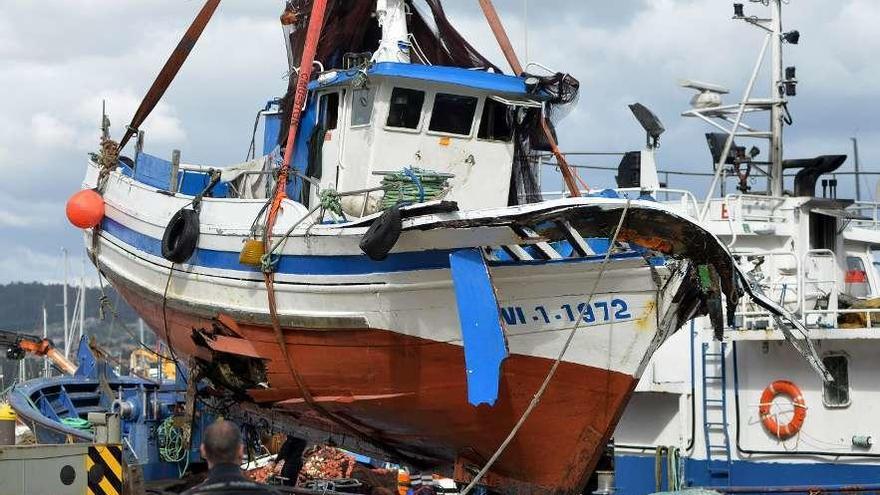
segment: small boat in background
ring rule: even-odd
[[[190,429],[193,433],[193,442],[189,447],[178,440],[184,436],[177,418],[184,418],[187,384],[184,374],[164,375],[160,372],[155,380],[134,376],[119,376],[104,359],[97,359],[86,338],[82,337],[75,359],[77,365],[72,373],[52,377],[32,379],[16,385],[10,390],[7,399],[17,415],[20,422],[29,427],[38,444],[92,443],[108,441],[96,438],[96,424],[90,420],[90,414],[118,418],[118,423],[105,424],[104,429],[119,430],[110,435],[120,434],[122,441],[122,451],[126,465],[138,466],[145,481],[176,479],[191,465],[203,462],[198,449],[200,433],[216,417],[199,405]]]

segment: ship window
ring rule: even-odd
[[[391,97],[389,113],[386,124],[390,127],[394,127],[412,129],[418,128],[425,98],[425,92],[406,88],[394,88]]]
[[[374,91],[370,89],[355,89],[352,94],[352,117],[351,126],[365,125],[369,124],[371,120],[374,97]]]
[[[473,121],[478,101],[475,97],[464,96],[441,93],[436,93],[429,130],[439,132],[461,135],[470,135]]]
[[[829,355],[823,358],[823,363],[833,377],[833,382],[823,384],[823,401],[826,407],[833,408],[847,407],[851,403],[848,373],[848,360],[846,356],[841,354]]]
[[[870,288],[868,282],[867,273],[864,262],[860,257],[852,256],[847,257],[847,270],[845,274],[845,293],[850,296],[858,298],[863,298],[869,296],[870,292]]]
[[[491,99],[487,99],[484,105],[478,133],[478,138],[483,139],[508,142],[512,140],[513,134],[513,128],[514,108],[506,104]]]
[[[810,244],[812,249],[828,249],[835,250],[837,226],[836,218],[815,213],[810,213]]]
[[[334,92],[320,96],[320,110],[319,123],[324,130],[332,130],[336,129],[338,124],[339,102],[339,93]]]

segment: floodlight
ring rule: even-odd
[[[646,107],[638,102],[630,105],[629,107],[635,117],[646,132],[650,140],[653,141],[653,145],[656,146],[657,142],[662,134],[665,132],[665,128],[657,116]]]
[[[799,31],[793,30],[782,35],[783,40],[791,44],[796,45],[799,43],[800,35]]]
[[[741,3],[734,3],[734,17],[740,18],[744,17],[744,5]]]

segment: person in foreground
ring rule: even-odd
[[[240,467],[244,454],[244,447],[240,431],[237,425],[229,421],[219,420],[211,425],[204,431],[202,443],[200,448],[202,457],[207,460],[209,470],[207,479],[201,484],[187,491],[182,495],[230,495],[237,494],[260,495],[278,495],[278,493],[267,486],[257,483],[246,478],[241,471]]]

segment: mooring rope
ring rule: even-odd
[[[584,313],[580,312],[579,316],[569,334],[565,343],[541,385],[533,397],[530,403],[508,435],[484,466],[459,495],[467,495],[472,491],[500,457],[514,438],[538,404],[556,373],[566,352],[569,348],[577,331],[584,319]],[[603,277],[612,254],[614,246],[619,236],[632,201],[628,199],[622,212],[617,226],[602,263],[597,277],[586,301],[586,305],[590,305]]]

